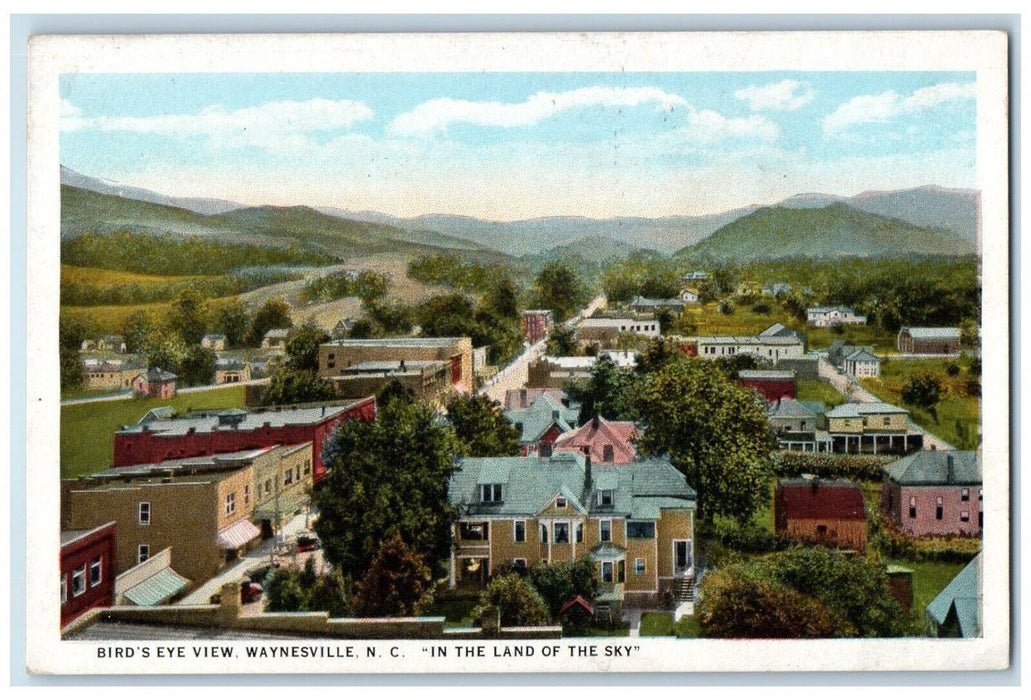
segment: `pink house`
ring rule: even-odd
[[[593,462],[609,464],[629,464],[637,460],[637,454],[633,442],[637,435],[637,426],[631,421],[609,421],[597,416],[577,429],[564,433],[555,440],[554,450],[573,450],[584,453],[588,451]]]
[[[979,453],[964,451],[918,451],[886,466],[882,484],[880,509],[883,516],[892,521],[900,531],[914,536],[959,534],[966,535],[980,535],[983,526],[981,457]]]
[[[147,372],[137,375],[133,381],[133,389],[136,394],[150,398],[169,398],[174,396],[176,392],[176,375],[158,368],[150,368]]]

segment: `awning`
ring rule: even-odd
[[[278,500],[278,511],[281,516],[288,520],[291,515],[304,508],[308,504],[309,498],[306,494],[299,493],[286,496],[280,496]],[[277,510],[277,504],[276,499],[272,499],[254,509],[251,517],[255,520],[270,520],[274,523]]]
[[[220,531],[217,536],[217,542],[220,549],[231,550],[240,548],[252,540],[260,536],[260,530],[252,523],[248,519],[243,519],[238,522]]]
[[[615,561],[624,560],[626,555],[626,549],[619,545],[609,542],[603,542],[592,548],[589,553],[589,559],[593,561]]]
[[[125,591],[124,596],[125,600],[134,605],[141,606],[153,606],[163,604],[190,585],[190,581],[177,573],[170,567],[161,570],[149,578]]]

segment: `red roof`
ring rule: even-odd
[[[818,479],[806,479],[798,481],[783,481],[778,484],[775,504],[778,522],[781,518],[792,519],[817,519],[866,520],[866,515],[862,491],[856,484],[848,481],[830,481]]]
[[[555,449],[577,450],[583,452],[583,448],[589,448],[592,460],[597,463],[628,464],[636,460],[636,450],[632,442],[637,434],[637,426],[631,421],[608,421],[599,416],[578,428],[563,434],[554,443]],[[612,458],[605,460],[605,446],[612,446]]]
[[[588,613],[593,615],[593,608],[585,599],[578,595],[572,600],[563,605],[559,612],[559,617],[561,617],[574,606],[579,606],[586,610]]]

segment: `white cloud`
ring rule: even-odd
[[[811,101],[816,94],[813,90],[805,88],[802,83],[792,79],[786,79],[779,82],[765,85],[753,85],[737,90],[734,94],[737,99],[748,102],[751,111],[794,111]]]
[[[69,131],[89,129],[109,132],[120,131],[145,134],[178,135],[205,135],[239,139],[247,143],[267,142],[276,139],[289,139],[312,133],[348,129],[356,123],[373,118],[373,111],[361,101],[314,99],[306,101],[280,101],[229,111],[220,105],[211,105],[195,114],[171,114],[143,117],[116,117],[106,116],[83,118],[80,111],[70,103],[62,100],[62,130]]]
[[[840,106],[823,120],[822,125],[825,135],[834,136],[841,134],[856,124],[875,123],[883,123],[902,116],[911,115],[951,101],[974,98],[976,89],[973,83],[941,83],[916,90],[905,98],[894,91],[889,91],[875,95],[863,95],[855,97]]]
[[[529,126],[567,110],[599,106],[614,106],[631,107],[652,103],[663,109],[688,105],[682,97],[656,88],[617,88],[594,86],[559,93],[539,92],[520,103],[480,102],[442,98],[424,102],[411,111],[397,116],[389,126],[391,132],[402,136],[444,131],[452,123],[468,123],[484,126],[507,127]]]
[[[698,143],[713,143],[732,139],[753,138],[768,141],[777,139],[781,132],[777,125],[764,117],[757,115],[745,118],[730,118],[711,110],[692,111],[687,118],[687,123],[683,131],[688,140]]]

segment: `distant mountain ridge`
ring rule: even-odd
[[[165,195],[141,188],[128,186],[81,174],[62,165],[60,170],[61,184],[115,196],[185,209],[202,214],[220,214],[244,207],[244,205],[224,199],[175,197]]]

